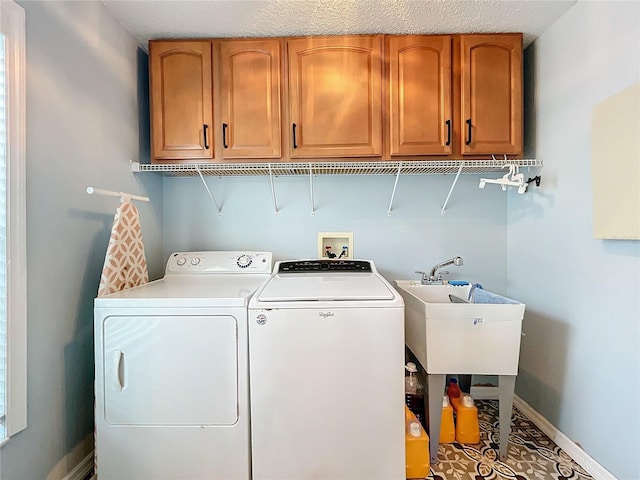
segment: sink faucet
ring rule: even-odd
[[[429,274],[425,272],[416,270],[415,273],[418,273],[422,275],[421,284],[426,285],[432,285],[443,284],[442,274],[447,272],[440,272],[436,277],[436,271],[446,266],[453,264],[457,266],[463,265],[463,260],[461,256],[457,256],[451,259],[437,264],[433,266]]]

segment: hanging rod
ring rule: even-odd
[[[93,195],[94,194],[109,196],[120,197],[122,202],[127,202],[133,200],[148,202],[150,201],[150,198],[145,196],[140,196],[127,193],[108,190],[96,188],[89,186],[86,190],[87,194]]]

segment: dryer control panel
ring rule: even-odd
[[[176,252],[170,255],[167,263],[165,275],[178,274],[206,274],[237,273],[266,274],[271,273],[272,265],[272,252],[240,251],[201,251],[199,252]]]

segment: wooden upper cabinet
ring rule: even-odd
[[[288,40],[289,108],[289,124],[291,139],[290,158],[382,156],[382,97],[381,90],[382,68],[382,36],[345,36],[341,37],[319,37]]]
[[[522,81],[522,34],[494,34],[490,35],[463,35],[460,40],[461,50],[461,154],[521,154],[523,150],[523,125],[522,116],[523,104]]]
[[[261,40],[220,40],[215,43],[219,48],[220,120],[218,124],[222,158],[227,159],[254,158],[279,158],[281,154],[281,59],[282,41],[278,39],[265,39]]]
[[[150,51],[150,78],[152,134],[152,158],[161,161],[166,160],[213,159],[213,140],[212,54],[211,43],[207,41],[151,41],[149,45]]]
[[[452,115],[451,92],[452,73],[451,68],[451,47],[452,41],[450,36],[391,36],[386,38],[386,50],[389,78],[388,89],[388,156],[421,155],[448,155],[452,153]]]

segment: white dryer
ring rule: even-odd
[[[249,298],[270,275],[273,255],[266,252],[192,252],[171,254],[164,278],[141,286],[95,299],[95,343],[96,447],[98,475],[101,480],[220,479],[249,479],[251,475],[248,382],[247,306]]]
[[[316,479],[320,480],[391,479],[405,479],[404,421],[404,306],[402,298],[384,278],[376,272],[373,262],[348,260],[305,260],[277,263],[272,278],[255,293],[249,304],[249,355],[250,359],[253,480]]]

